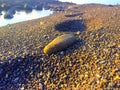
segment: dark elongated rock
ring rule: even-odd
[[[0,10],[0,15],[2,15],[2,12],[1,14],[2,10]]]
[[[13,18],[13,15],[10,13],[6,13],[4,16],[4,18],[9,19]]]
[[[51,54],[65,49],[73,44],[74,44],[75,40],[76,42],[76,37],[72,34],[65,34],[63,35],[62,35],[56,38],[46,46],[45,45],[44,52],[46,54]]]
[[[13,18],[13,16],[15,13],[16,7],[12,7],[14,8],[10,8],[4,16],[4,18],[9,19]]]

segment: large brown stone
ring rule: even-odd
[[[59,36],[52,41],[46,46],[45,45],[44,52],[46,54],[51,54],[65,49],[73,44],[74,44],[75,40],[76,42],[76,37],[72,34],[65,34],[60,36]]]

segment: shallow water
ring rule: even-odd
[[[44,9],[40,11],[41,10],[37,10],[33,9],[32,12],[26,13],[28,12],[22,11],[16,11],[16,13],[12,16],[15,16],[11,19],[4,19],[4,15],[5,13],[6,12],[2,11],[2,15],[0,17],[0,27],[3,26],[8,25],[6,24],[11,24],[24,21],[35,19],[47,16],[54,13],[53,12],[53,11],[48,10],[44,10]]]
[[[112,4],[113,5],[120,4],[120,0],[60,0],[58,1],[66,2],[70,2],[78,4],[88,4],[92,3],[101,4],[106,4],[107,5]]]

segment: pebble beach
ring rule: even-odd
[[[43,18],[12,24],[8,25],[0,28],[0,90],[102,90],[100,89],[107,90],[120,90],[120,6],[118,5],[112,6],[92,4],[84,5],[71,5],[67,7],[64,11],[52,14],[52,15]],[[45,46],[57,37],[64,34],[73,34],[78,40],[72,45],[64,50],[57,52],[53,53],[49,55],[44,54],[43,50]]]

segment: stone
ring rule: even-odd
[[[3,69],[1,67],[0,72],[1,75],[3,73]]]
[[[42,83],[39,83],[40,90],[44,90],[44,87]]]
[[[62,51],[61,50],[60,55],[64,55],[64,51]]]
[[[116,46],[116,43],[112,43],[108,44],[108,47],[111,48]]]
[[[38,10],[42,10],[43,9],[43,5],[41,4],[37,5],[35,5],[35,9]]]
[[[119,47],[117,48],[120,48],[120,44],[116,45]]]
[[[82,32],[78,31],[76,33],[77,35],[81,35],[79,34]]]
[[[28,5],[29,4],[24,4],[24,9],[26,10],[30,10],[31,11],[32,10],[32,6]]]
[[[49,39],[49,36],[47,35],[43,35],[43,38],[48,39]]]
[[[51,54],[65,49],[73,44],[74,44],[77,39],[76,38],[73,34],[65,34],[60,36],[59,36],[56,38],[46,46],[45,45],[44,51],[43,49],[44,54]]]
[[[24,87],[21,87],[20,90],[24,90]]]
[[[15,84],[18,83],[19,79],[19,77],[15,78],[12,82]]]
[[[0,14],[1,15],[2,15],[1,11]]]
[[[4,16],[5,19],[9,19],[13,18],[13,15],[9,13],[6,13]]]

